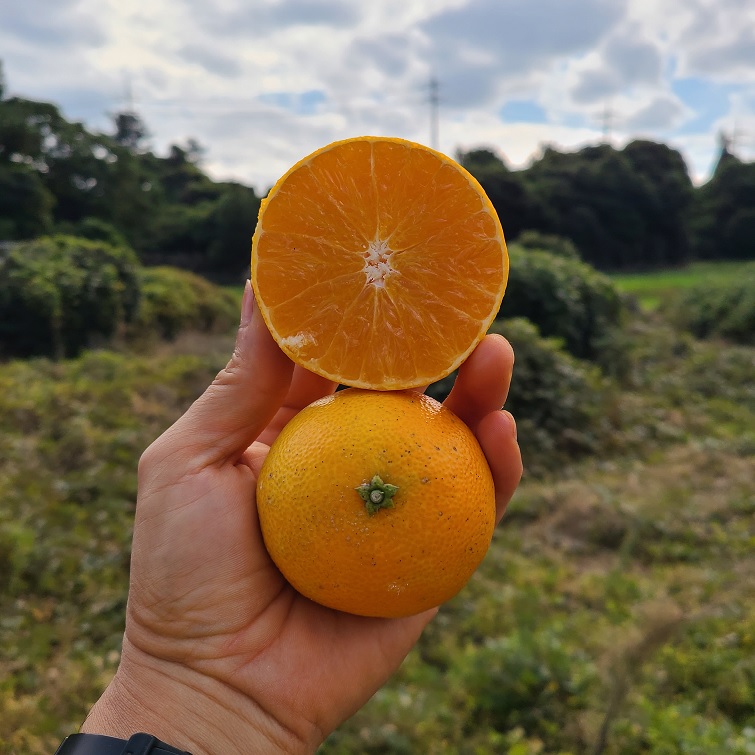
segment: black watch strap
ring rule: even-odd
[[[87,734],[76,734],[68,736],[62,743],[54,755],[192,755],[186,751],[177,749],[159,740],[155,737],[144,733],[136,733],[128,741],[103,735]]]

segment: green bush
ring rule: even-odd
[[[618,421],[615,392],[611,382],[603,376],[597,368],[564,352],[557,340],[542,338],[535,325],[522,318],[496,322],[491,330],[505,336],[515,349],[516,361],[506,408],[517,418],[518,434],[526,467],[532,472],[552,470],[558,461],[606,450]]]
[[[465,713],[466,725],[471,732],[489,727],[503,733],[519,727],[528,735],[536,735],[550,743],[567,746],[574,733],[568,725],[582,709],[587,707],[587,693],[596,676],[594,668],[572,643],[564,640],[553,627],[542,631],[523,630],[510,635],[487,640],[484,645],[468,647],[456,658],[448,674],[452,688],[464,691],[460,706]]]
[[[579,253],[573,242],[569,239],[553,234],[547,234],[534,230],[528,230],[521,233],[516,239],[515,246],[524,249],[545,251],[559,256],[577,260],[580,259]]]
[[[755,736],[751,727],[740,731],[729,721],[723,718],[703,715],[693,712],[690,705],[683,702],[678,704],[660,705],[655,701],[644,701],[631,720],[621,720],[614,725],[611,735],[612,740],[616,743],[611,752],[622,753],[651,753],[655,755],[708,755],[712,753],[725,753],[729,755],[750,755],[755,747]]]
[[[718,618],[704,618],[690,628],[681,642],[665,647],[660,654],[659,661],[663,669],[663,687],[666,694],[674,697],[685,696],[695,701],[696,713],[705,714],[715,711],[728,717],[732,722],[745,726],[755,726],[755,656],[752,651],[755,646],[755,639],[750,635],[755,624],[755,613],[749,616]],[[716,646],[716,652],[711,652],[709,638],[713,636],[726,638]]]
[[[701,283],[683,292],[664,307],[665,313],[677,326],[686,329],[698,338],[719,337],[747,345],[755,344],[755,265],[747,268],[745,273],[736,280]]]
[[[110,339],[120,323],[129,321],[136,312],[139,296],[137,272],[139,264],[134,252],[126,247],[118,247],[99,241],[61,235],[40,238],[17,245],[0,262],[0,357],[41,355],[59,357],[74,356],[97,339]]]
[[[506,407],[516,417],[520,444],[525,465],[529,473],[542,474],[554,469],[562,462],[602,450],[612,440],[618,420],[616,396],[612,381],[604,376],[596,366],[576,358],[564,351],[558,339],[542,337],[534,324],[523,318],[496,320],[489,332],[504,335],[514,347],[516,360]],[[428,387],[428,394],[442,401],[450,390],[455,378],[454,374]]]
[[[610,279],[587,264],[562,253],[552,253],[541,249],[525,248],[513,243],[510,248],[510,270],[508,286],[497,318],[524,317],[535,323],[543,336],[560,338],[570,353],[579,358],[596,361],[612,374],[618,374],[623,352],[621,345],[620,325],[622,309],[619,293]]]
[[[132,338],[144,338],[154,335],[169,340],[175,338],[181,331],[192,330],[211,332],[226,332],[238,321],[238,303],[233,294],[195,274],[172,267],[155,267],[140,269],[139,276],[141,295],[139,307],[128,334]]]

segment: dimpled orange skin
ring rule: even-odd
[[[283,575],[301,594],[325,606],[363,616],[394,617],[412,615],[445,602],[464,586],[484,556],[491,542],[495,521],[494,483],[488,464],[474,435],[459,418],[432,398],[410,391],[381,392],[350,388],[315,402],[295,416],[276,439],[260,472],[257,488],[257,502],[262,532],[268,552]],[[370,515],[356,488],[376,476],[398,487],[392,506]]]

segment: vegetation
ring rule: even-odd
[[[45,359],[9,362],[0,368],[0,555],[0,753],[51,753],[64,735],[77,730],[89,706],[104,687],[118,657],[123,626],[131,531],[136,490],[135,464],[141,452],[213,378],[220,358],[215,352],[194,355],[166,350],[148,357],[104,351],[87,353],[76,359],[56,362]],[[184,348],[199,348],[200,339],[196,336]]]
[[[115,112],[110,133],[90,131],[84,124],[68,121],[54,104],[7,96],[0,86],[0,241],[28,240],[40,235],[60,233],[131,245],[143,263],[177,265],[217,279],[236,282],[244,277],[260,199],[253,189],[238,183],[213,181],[202,170],[203,147],[193,140],[171,145],[164,156],[149,150],[147,125],[132,111]],[[711,181],[694,188],[681,153],[664,144],[637,139],[620,150],[604,144],[565,154],[549,147],[524,170],[511,171],[493,147],[486,147],[459,153],[458,159],[478,178],[500,216],[509,242],[529,232],[568,239],[582,259],[601,270],[648,270],[680,265],[691,260],[752,259],[755,255],[755,163],[745,163],[724,150]]]
[[[616,404],[618,387],[614,381],[606,377],[597,366],[576,358],[564,351],[560,339],[543,337],[535,324],[524,318],[495,320],[490,331],[505,336],[513,346],[516,356],[515,375],[509,392],[507,408],[516,416],[524,463],[529,473],[539,475],[554,467],[586,455],[598,452],[611,444],[619,422]],[[427,393],[441,402],[448,394],[456,377],[455,373],[429,386]]]
[[[64,236],[44,237],[18,245],[4,259],[0,257],[0,357],[44,355],[60,357],[76,355],[96,338],[108,340],[113,336],[119,324],[130,321],[136,312],[139,296],[137,274],[138,260],[132,251],[125,247],[114,247],[106,243]]]
[[[495,330],[513,342],[517,359],[507,406],[516,416],[527,472],[488,554],[468,586],[440,612],[396,676],[322,746],[321,755],[396,753],[546,755],[755,753],[755,674],[754,505],[755,409],[753,300],[751,222],[753,167],[725,154],[709,184],[691,189],[679,155],[665,146],[638,141],[619,151],[603,146],[564,156],[549,150],[526,171],[511,172],[492,150],[480,149],[460,156],[482,182],[504,219],[512,246],[512,281]],[[200,170],[201,147],[192,141],[159,158],[145,148],[145,127],[133,113],[117,114],[113,135],[95,134],[65,120],[54,106],[5,96],[0,76],[0,239],[23,242],[0,251],[0,755],[48,755],[80,722],[117,667],[123,630],[138,456],[208,385],[231,352],[240,296],[238,287],[220,288],[182,269],[144,266],[145,262],[177,263],[233,280],[246,263],[258,198],[245,186],[213,183]],[[608,269],[682,262],[690,254],[706,260],[649,275],[603,277],[583,261]],[[449,377],[429,389],[441,399],[453,381]]]
[[[629,322],[630,369],[620,389],[595,367],[568,355],[523,319],[496,324],[516,344],[517,361],[509,406],[516,413],[528,471],[487,557],[467,588],[442,611],[395,678],[322,746],[322,753],[594,753],[749,752],[753,746],[755,602],[750,582],[742,577],[754,567],[752,543],[755,390],[751,378],[753,348],[682,335],[657,314],[639,314]],[[139,453],[209,383],[232,349],[232,335],[193,335],[156,343],[140,355],[127,351],[87,352],[74,359],[13,361],[0,366],[0,571],[6,578],[0,594],[0,753],[50,753],[61,737],[75,728],[108,680],[118,660],[128,574],[128,554]]]
[[[680,267],[650,272],[613,274],[611,277],[617,289],[629,299],[634,300],[647,309],[653,309],[691,288],[697,287],[710,283],[715,285],[729,283],[751,274],[752,267],[749,262],[696,262]]]
[[[701,338],[719,336],[733,341],[755,345],[755,263],[742,270],[741,276],[734,280],[699,283],[672,299],[666,307],[669,316],[681,327]]]
[[[152,267],[139,270],[140,296],[139,306],[133,321],[127,331],[128,340],[141,342],[154,339],[173,340],[182,332],[201,332],[220,333],[227,332],[238,319],[238,297],[228,290],[221,289],[198,275],[172,267]]]
[[[252,189],[234,182],[214,183],[199,167],[203,149],[191,139],[185,146],[173,144],[166,157],[159,157],[146,148],[146,127],[134,112],[116,113],[113,134],[90,132],[83,124],[68,122],[53,104],[0,95],[0,241],[23,240],[50,233],[62,233],[112,242],[114,237],[135,249],[142,261],[175,264],[212,274],[219,278],[239,279],[248,264],[250,241],[260,200]]]
[[[525,466],[531,473],[542,474],[554,466],[585,455],[599,452],[610,446],[619,421],[617,413],[617,386],[595,367],[564,352],[558,339],[541,337],[535,325],[526,318],[496,321],[491,330],[505,336],[513,346],[516,357],[515,375],[508,397],[507,408],[517,419]]]
[[[695,255],[701,259],[753,259],[755,251],[755,168],[752,163],[744,163],[728,152],[724,151],[712,179],[697,192],[692,208],[691,223]]]
[[[524,317],[536,324],[543,335],[560,339],[567,351],[577,357],[609,364],[615,357],[621,313],[621,301],[617,290],[609,278],[579,260],[541,248],[522,248],[516,243],[509,246],[510,270],[507,290],[498,314],[499,318]]]
[[[692,259],[752,259],[754,255],[752,220],[755,163],[744,163],[725,152],[711,180],[699,189],[692,186],[687,168],[679,152],[665,145],[637,139],[619,151],[608,145],[591,146],[572,153],[562,153],[549,147],[524,170],[511,171],[493,150],[486,148],[459,153],[458,158],[481,182],[501,218],[509,241],[519,240],[521,235],[532,230],[569,239],[583,259],[601,270],[646,270],[680,265]]]
[[[604,269],[655,267],[677,264],[687,258],[689,244],[685,218],[692,195],[692,186],[685,164],[677,151],[661,144],[635,141],[620,151],[606,145],[585,148],[574,154],[563,154],[549,148],[526,172],[525,181],[532,195],[542,208],[543,224],[539,229],[567,237],[575,243],[582,257],[591,264]]]
[[[124,246],[113,246],[106,242],[66,236],[44,237],[17,245],[0,261],[0,357],[54,356],[58,358],[75,356],[89,346],[110,344],[119,338],[134,342],[174,338],[182,331],[224,332],[238,319],[237,297],[195,274],[170,267],[143,268],[132,250]]]

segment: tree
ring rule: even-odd
[[[197,139],[190,137],[186,142],[185,152],[187,160],[193,164],[198,166],[202,161],[207,151],[206,149]]]
[[[729,259],[755,259],[755,207],[747,206],[736,209],[731,215],[723,228],[722,237],[722,247],[723,255]]]
[[[24,167],[35,179],[26,178],[22,191],[24,196],[36,196],[38,233],[45,233],[47,223],[42,221],[51,206],[33,186],[40,184],[55,199],[53,220],[57,223],[77,223],[87,217],[97,217],[113,224],[133,241],[138,238],[156,203],[143,196],[151,187],[146,163],[142,164],[135,155],[106,135],[90,133],[81,123],[67,121],[53,104],[16,98],[0,101],[0,166],[6,165],[5,180],[19,182],[18,167]],[[6,204],[13,203],[15,213],[21,197],[6,197]]]
[[[114,117],[115,133],[113,137],[116,143],[133,152],[137,152],[142,149],[144,140],[148,137],[148,131],[142,119],[135,111],[128,109],[116,113]]]
[[[728,153],[719,161],[711,180],[697,190],[690,214],[693,251],[696,257],[702,259],[755,259],[755,247],[752,209],[755,205],[755,163],[745,163]]]
[[[23,165],[0,163],[0,240],[16,240],[29,239],[49,232],[52,228],[53,218],[52,210],[56,199],[44,185],[38,173]]]
[[[204,149],[194,140],[190,140],[184,147],[174,143],[170,146],[168,155],[165,159],[155,161],[155,171],[164,189],[168,201],[193,205],[205,200],[219,198],[222,192],[202,171],[198,164]]]
[[[502,159],[490,148],[478,148],[467,151],[459,151],[456,156],[459,163],[479,180],[481,176],[491,173],[508,173],[509,170]]]
[[[13,162],[27,165],[38,170],[47,168],[44,160],[45,154],[54,135],[64,122],[58,108],[49,103],[37,102],[14,97],[0,101],[0,162]]]
[[[251,244],[261,201],[252,189],[238,184],[231,184],[216,205],[210,219],[213,230],[213,238],[209,250],[209,256],[213,269],[234,274],[240,274],[248,268],[251,251]]]
[[[516,239],[523,230],[540,227],[543,222],[542,213],[523,179],[522,174],[510,171],[501,158],[489,148],[480,148],[457,154],[458,161],[478,180],[494,207],[501,221],[506,239],[511,240]]]
[[[574,153],[562,153],[548,147],[544,151],[542,157],[523,173],[524,181],[542,215],[535,229],[572,239],[583,258],[600,269],[643,267],[666,264],[678,254],[677,243],[684,251],[685,227],[682,209],[689,196],[685,181],[686,169],[680,170],[676,155],[663,146],[637,142],[622,153],[607,145],[588,147]],[[667,186],[658,188],[653,181],[665,170],[654,163],[658,162],[674,168],[674,177]],[[667,189],[673,196],[669,200],[661,195]]]
[[[688,260],[690,252],[690,243],[687,219],[693,196],[693,188],[685,161],[678,151],[666,145],[644,140],[634,140],[625,147],[623,153],[630,161],[636,172],[646,180],[646,188],[652,195],[648,220],[648,237],[646,249],[646,264],[659,265],[676,265]]]

